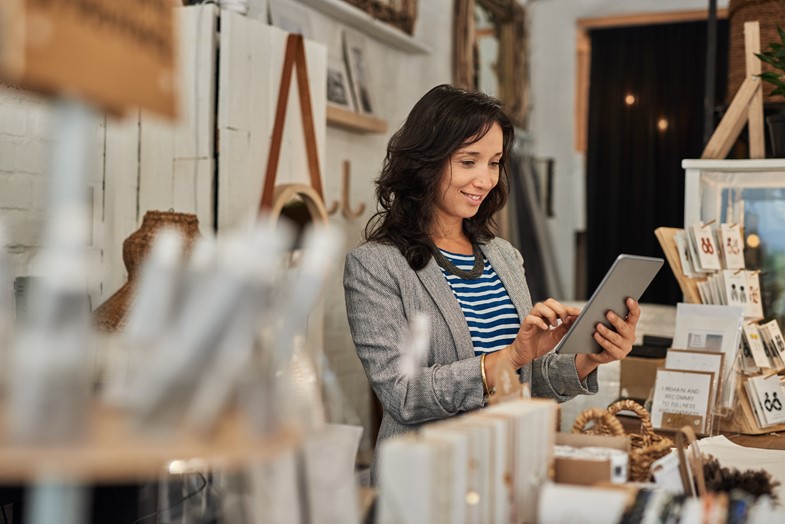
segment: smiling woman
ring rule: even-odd
[[[485,197],[498,184],[500,171],[500,160],[503,153],[503,133],[498,123],[493,123],[490,129],[477,141],[459,149],[452,154],[440,181],[435,210],[432,235],[435,243],[438,247],[463,253],[472,253],[472,245],[467,236],[461,234],[463,219],[470,219],[476,214]]]
[[[580,312],[551,299],[532,305],[520,253],[507,242],[494,236],[494,214],[505,205],[507,194],[507,163],[514,137],[513,128],[498,100],[481,93],[443,85],[433,88],[417,102],[401,128],[391,137],[380,177],[376,180],[377,211],[365,228],[366,242],[347,255],[344,278],[348,319],[356,349],[372,387],[384,409],[378,441],[416,428],[419,424],[483,407],[503,372],[519,371],[520,380],[531,384],[532,395],[565,401],[578,394],[594,394],[597,390],[596,368],[599,364],[623,358],[630,350],[640,309],[634,301],[627,302],[630,312],[628,318],[608,317],[616,331],[604,330],[595,334],[604,351],[597,355],[556,355],[551,351]],[[409,322],[422,312],[430,319],[429,351],[417,366],[401,366],[409,352]]]

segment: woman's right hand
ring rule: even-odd
[[[514,342],[510,347],[510,355],[514,364],[517,369],[551,351],[562,338],[580,313],[580,309],[563,305],[551,297],[545,301],[535,304],[529,313],[524,319]]]

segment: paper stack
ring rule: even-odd
[[[734,405],[735,391],[735,376],[733,369],[740,343],[743,320],[743,313],[742,308],[735,306],[724,306],[688,304],[678,303],[677,308],[677,316],[674,336],[672,347],[676,349],[691,350],[697,350],[724,354],[722,369],[719,381],[722,385],[721,397],[719,403],[722,408],[732,409]]]
[[[389,440],[381,447],[379,469],[379,524],[450,523],[535,523],[539,490],[549,474],[555,437],[555,402],[546,400],[513,400],[462,416],[424,426],[418,433]]]

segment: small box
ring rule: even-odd
[[[664,366],[665,358],[642,358],[629,356],[621,361],[620,376],[621,397],[645,401],[654,385],[656,377],[656,370]]]
[[[556,483],[587,485],[612,482],[614,475],[614,467],[610,458],[591,460],[575,457],[554,457],[554,479]],[[627,456],[629,451],[629,442],[627,437],[606,436],[559,433],[556,436],[556,444],[577,448],[596,447],[622,450]]]

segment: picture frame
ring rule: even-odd
[[[293,34],[300,34],[307,39],[311,39],[313,33],[311,25],[310,14],[308,10],[302,6],[289,0],[269,0],[269,6],[270,24]]]
[[[328,104],[337,107],[350,111],[355,111],[354,99],[345,60],[332,56],[328,56],[327,71],[327,86],[326,95]]]
[[[479,38],[484,36],[478,35],[475,25],[476,8],[484,10],[492,23],[494,31],[488,38],[496,38],[498,42],[497,55],[493,61],[496,65],[496,71],[498,90],[495,94],[504,104],[505,112],[516,127],[527,128],[530,108],[529,53],[525,51],[529,46],[527,8],[517,0],[478,0],[474,3],[457,2],[453,15],[453,85],[468,89],[477,89],[477,70],[479,66],[476,53]]]
[[[714,410],[722,394],[723,383],[722,378],[722,371],[725,367],[724,362],[725,354],[718,352],[695,350],[687,350],[668,348],[664,367],[671,370],[692,371],[709,372],[713,374],[712,393],[709,403],[710,410]],[[708,425],[708,430],[711,430],[712,422],[712,418],[709,416]]]
[[[686,425],[690,426],[697,434],[707,434],[709,427],[709,419],[712,415],[710,403],[713,396],[714,373],[697,371],[671,370],[664,367],[657,370],[652,403],[651,418],[652,425],[656,429],[670,429],[677,430]]]
[[[365,38],[357,33],[350,31],[343,31],[344,57],[347,67],[355,105],[357,112],[364,115],[375,116],[377,112],[374,98],[371,87],[371,78]]]

